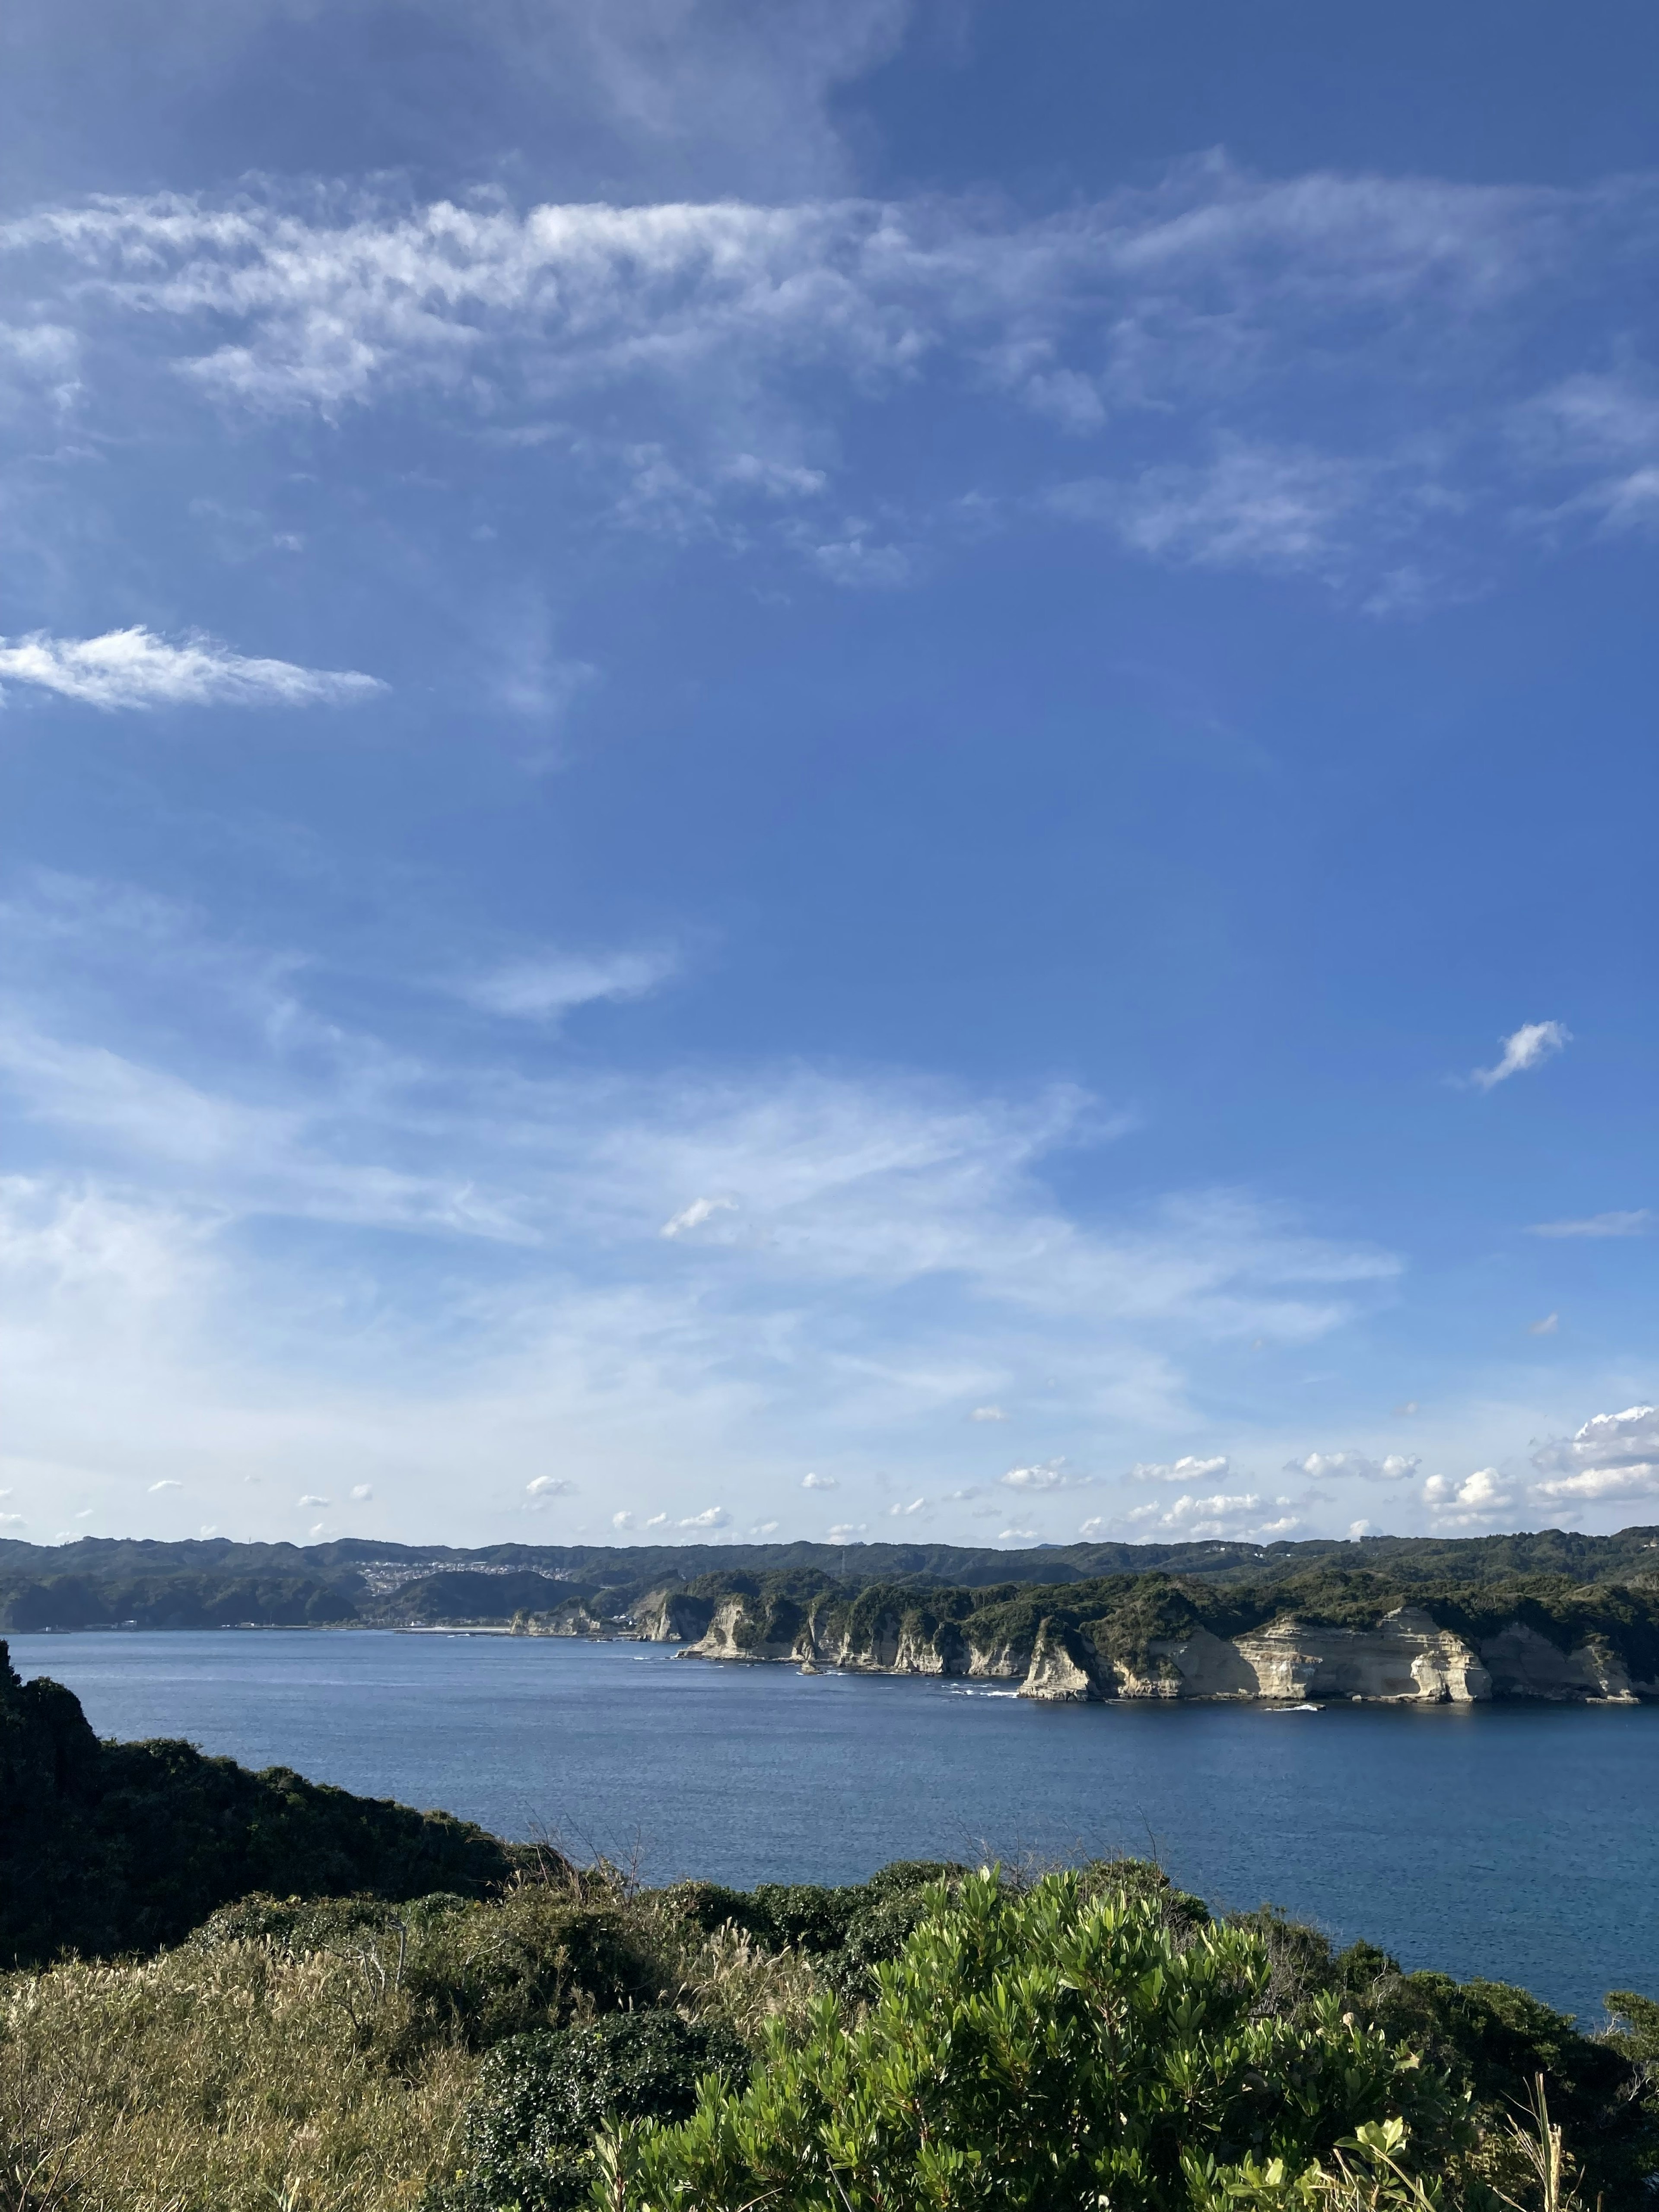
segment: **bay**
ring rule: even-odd
[[[1516,1982],[1594,2027],[1611,1987],[1659,1996],[1659,1708],[1444,1707],[1037,1706],[986,1686],[681,1662],[672,1646],[372,1632],[226,1632],[14,1635],[11,1654],[21,1674],[48,1674],[76,1692],[100,1735],[179,1736],[255,1767],[279,1764],[356,1791],[452,1811],[515,1839],[549,1835],[582,1856],[605,1853],[656,1882],[693,1873],[743,1887],[762,1881],[857,1881],[895,1857],[1042,1860],[1133,1853],[1158,1857],[1176,1881],[1224,1909],[1273,1902],[1346,1942],[1363,1935],[1415,1966]]]

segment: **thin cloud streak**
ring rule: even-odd
[[[0,684],[24,684],[105,711],[185,706],[295,707],[358,703],[389,689],[380,679],[356,672],[313,670],[276,659],[246,657],[199,633],[173,643],[138,625],[86,639],[60,639],[40,630],[18,639],[0,639]]]

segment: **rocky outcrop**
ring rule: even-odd
[[[1073,1629],[1048,1617],[1040,1622],[1028,1672],[1018,1694],[1030,1700],[1066,1704],[1097,1701],[1103,1693],[1091,1649]]]
[[[600,1617],[581,1599],[569,1599],[554,1610],[515,1613],[509,1628],[512,1635],[563,1637],[610,1637],[617,1634],[617,1625]]]
[[[1637,1703],[1638,1694],[1659,1695],[1659,1683],[1633,1683],[1625,1662],[1606,1645],[1595,1640],[1566,1652],[1526,1624],[1517,1621],[1483,1642],[1480,1650],[1497,1696],[1564,1701],[1592,1698],[1622,1703]]]
[[[702,1638],[708,1629],[714,1609],[711,1601],[683,1590],[670,1589],[652,1591],[635,1610],[635,1633],[643,1640],[690,1644]]]
[[[1467,1703],[1486,1700],[1494,1693],[1492,1677],[1470,1646],[1419,1608],[1402,1605],[1370,1629],[1311,1626],[1292,1619],[1276,1621],[1255,1632],[1226,1640],[1201,1629],[1186,1639],[1153,1642],[1149,1650],[1172,1664],[1180,1678],[1175,1694],[1186,1698],[1259,1699],[1294,1703],[1345,1698],[1386,1702]]]
[[[777,1607],[757,1608],[745,1596],[733,1595],[716,1602],[706,1632],[678,1656],[739,1662],[797,1661],[814,1655],[809,1638],[803,1638],[801,1625],[792,1607],[780,1619]]]
[[[1304,1703],[1343,1701],[1465,1705],[1499,1698],[1589,1699],[1625,1703],[1659,1693],[1659,1683],[1632,1680],[1629,1668],[1608,1644],[1593,1638],[1569,1651],[1518,1620],[1475,1644],[1417,1606],[1402,1603],[1370,1626],[1332,1626],[1287,1617],[1227,1638],[1200,1626],[1181,1637],[1154,1638],[1132,1656],[1106,1657],[1090,1625],[1051,1613],[1018,1632],[974,1635],[977,1625],[898,1606],[781,1605],[734,1595],[714,1604],[706,1630],[681,1656],[751,1662],[778,1661],[858,1672],[1012,1681],[1032,1701],[1071,1704],[1108,1698]]]

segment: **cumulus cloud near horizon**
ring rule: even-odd
[[[1285,1463],[1285,1473],[1299,1474],[1313,1481],[1355,1479],[1365,1481],[1398,1482],[1413,1478],[1421,1464],[1420,1455],[1389,1454],[1380,1461],[1356,1450],[1349,1449],[1327,1453],[1316,1451]]]
[[[276,659],[244,656],[200,632],[171,641],[140,624],[84,639],[61,638],[40,630],[18,638],[0,638],[0,684],[25,684],[103,711],[183,706],[289,707],[355,704],[384,693],[390,688],[377,678],[356,672],[317,670]]]
[[[1514,1508],[1518,1502],[1515,1492],[1506,1486],[1497,1467],[1477,1470],[1461,1481],[1442,1474],[1429,1477],[1423,1486],[1423,1498],[1439,1527],[1472,1527]]]
[[[1090,1478],[1073,1475],[1067,1472],[1066,1460],[1062,1456],[1048,1462],[1011,1469],[998,1479],[1002,1486],[1028,1492],[1045,1492],[1087,1486]]]
[[[1230,1455],[1221,1455],[1206,1458],[1186,1455],[1171,1462],[1136,1462],[1129,1472],[1131,1480],[1187,1485],[1225,1477],[1230,1467]]]
[[[1659,1407],[1638,1403],[1619,1413],[1595,1415],[1583,1424],[1571,1439],[1549,1441],[1533,1454],[1533,1465],[1547,1478],[1533,1486],[1531,1495],[1540,1504],[1588,1505],[1603,1502],[1659,1497]]]

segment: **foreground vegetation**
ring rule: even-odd
[[[1225,1923],[1133,1861],[1025,1878],[939,1866],[894,1866],[860,1887],[638,1888],[605,1868],[580,1875],[550,1855],[494,1899],[243,1901],[216,1912],[179,1948],[122,1963],[70,1961],[0,1978],[0,2203],[11,2212],[566,2212],[577,2206],[836,2212],[992,2204],[1174,2212],[1367,2203],[1553,2212],[1568,2199],[1635,2212],[1659,2163],[1659,2006],[1624,1996],[1620,2025],[1594,2039],[1517,1990],[1413,1973],[1364,1944],[1338,1954],[1316,1933],[1267,1915]],[[1556,2205],[1541,2194],[1519,2122],[1540,2077],[1567,2161]]]

